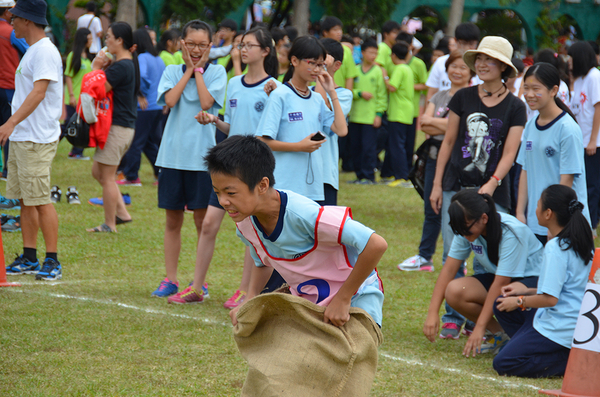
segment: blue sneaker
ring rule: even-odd
[[[95,206],[103,206],[103,200],[102,196],[97,198],[92,198],[88,200],[88,203]],[[126,205],[131,205],[131,198],[129,194],[125,193],[126,194],[122,194],[125,206]]]
[[[178,291],[178,283],[173,283],[166,277],[160,284],[158,288],[151,294],[152,297],[156,297],[163,298],[176,294]]]
[[[31,262],[28,260],[22,255],[16,257],[16,258],[12,264],[6,267],[6,275],[32,274],[37,274],[40,270],[40,265],[39,261]]]
[[[17,199],[8,199],[4,196],[0,196],[0,209],[9,210],[20,210],[20,201]]]
[[[42,268],[37,274],[35,278],[37,280],[41,280],[50,281],[57,280],[62,278],[62,271],[61,264],[57,261],[51,258],[46,258],[43,264]]]

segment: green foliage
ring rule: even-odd
[[[326,10],[326,14],[336,16],[341,19],[344,24],[344,30],[348,32],[350,27],[367,27],[375,30],[379,30],[385,21],[389,20],[399,0],[348,0],[344,1],[334,0],[323,0],[322,4]]]
[[[227,16],[227,14],[235,10],[243,4],[243,0],[180,0],[176,1],[164,1],[162,16],[163,20],[173,19],[184,23],[190,20],[198,18],[208,22],[212,21],[215,25]]]
[[[512,43],[515,48],[520,48],[524,43],[521,37],[521,32],[523,25],[518,15],[513,10],[487,10],[479,13],[479,18],[476,24],[481,29],[481,37],[490,35],[497,36],[502,36]]]
[[[577,27],[577,38],[582,40],[581,34],[581,30],[578,28],[577,23],[573,18],[568,15],[557,15],[557,11],[560,6],[560,0],[556,0],[552,2],[546,3],[536,20],[536,25],[541,31],[543,35],[536,36],[539,48],[551,48],[555,50],[559,49],[560,45],[557,40],[558,37],[569,31],[569,27],[573,26]]]

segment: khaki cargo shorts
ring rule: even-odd
[[[128,128],[114,125],[111,126],[107,140],[103,149],[97,148],[93,160],[99,163],[106,165],[118,166],[120,164],[121,160],[131,145],[134,135],[135,130],[132,128]]]
[[[36,143],[29,141],[11,141],[9,146],[8,173],[6,196],[13,199],[22,199],[25,206],[37,206],[50,204],[51,174],[51,166],[56,153],[59,141],[49,143]]]

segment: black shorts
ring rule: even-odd
[[[204,171],[189,171],[165,168],[161,168],[158,177],[159,182],[158,189],[158,204],[159,208],[170,210],[184,210],[187,205],[188,210],[205,209],[209,204],[213,195],[217,204],[216,196],[212,187],[212,182],[209,173]]]
[[[491,273],[483,273],[481,274],[477,274],[470,276],[478,280],[484,287],[488,292],[495,278],[495,274]],[[529,276],[531,277],[519,278],[511,278],[511,282],[519,282],[523,284],[528,288],[537,288],[538,278],[537,276]]]

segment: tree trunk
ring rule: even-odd
[[[454,36],[455,30],[458,25],[462,22],[462,18],[464,10],[464,0],[452,0],[452,2],[449,14],[448,23],[446,30],[446,34],[450,36]]]
[[[309,12],[310,0],[294,0],[294,5],[293,12],[294,10],[293,22],[293,26],[298,29],[298,36],[303,36],[308,34],[309,18]]]
[[[120,21],[127,22],[131,27],[134,31],[137,27],[136,11],[137,9],[137,0],[118,0],[118,6],[116,18],[116,21]]]

